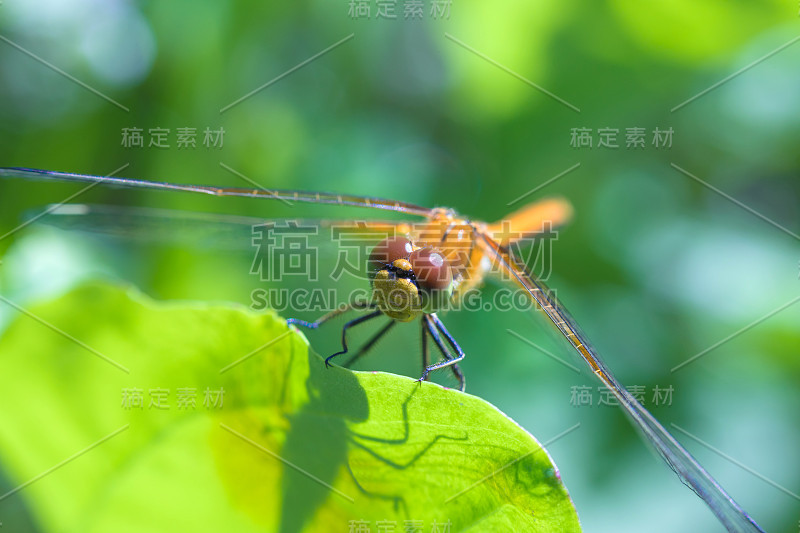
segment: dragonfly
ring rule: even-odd
[[[345,312],[364,310],[368,313],[346,323],[342,333],[342,350],[327,358],[326,365],[335,357],[349,353],[345,336],[349,328],[381,316],[391,319],[349,362],[362,356],[396,323],[421,317],[423,356],[423,381],[432,371],[448,369],[454,373],[463,391],[465,380],[458,364],[466,355],[436,313],[445,305],[458,300],[466,291],[477,288],[487,274],[499,274],[524,293],[586,364],[597,379],[609,389],[634,425],[680,479],[703,500],[722,524],[731,532],[763,532],[758,525],[678,441],[620,384],[574,319],[549,288],[522,261],[512,244],[542,233],[543,223],[562,224],[570,217],[571,208],[564,199],[548,199],[533,203],[494,224],[471,220],[448,208],[429,208],[399,201],[342,194],[259,188],[243,188],[191,185],[109,176],[99,176],[24,168],[0,168],[0,177],[37,181],[84,183],[116,187],[184,192],[224,197],[245,197],[264,200],[357,207],[377,212],[399,213],[405,217],[415,217],[419,221],[339,221],[339,227],[352,227],[377,239],[370,258],[374,298],[370,300],[354,301],[312,322],[288,319],[295,326],[314,328]],[[426,340],[433,339],[444,359],[432,365],[428,361]],[[333,227],[337,221],[318,220],[319,227]]]

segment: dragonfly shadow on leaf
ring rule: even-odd
[[[443,439],[454,440],[467,440],[466,434],[454,436],[441,434],[435,435],[420,447],[415,445],[413,451],[401,454],[409,457],[403,461],[388,457],[374,450],[375,446],[408,446],[412,430],[408,409],[410,403],[420,390],[418,383],[409,382],[409,392],[401,406],[399,419],[378,421],[391,425],[402,424],[402,434],[395,436],[369,435],[358,433],[350,429],[350,425],[370,422],[370,401],[356,374],[348,370],[337,368],[326,369],[322,359],[314,353],[308,352],[309,376],[306,383],[309,400],[300,410],[288,416],[289,428],[282,450],[282,457],[299,469],[285,469],[282,485],[281,533],[295,533],[301,531],[329,498],[336,498],[343,504],[342,509],[348,511],[348,502],[323,484],[339,487],[347,485],[336,481],[341,474],[349,476],[353,485],[363,496],[391,502],[395,512],[408,516],[408,510],[402,494],[392,494],[378,489],[372,490],[369,483],[359,479],[363,461],[356,465],[352,464],[353,454],[360,452],[393,470],[403,470],[411,467]],[[391,480],[381,479],[380,486],[392,485]],[[362,507],[356,498],[355,508]],[[356,494],[346,494],[352,499]]]

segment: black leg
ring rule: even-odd
[[[452,355],[447,347],[443,342],[439,333],[434,324],[428,315],[423,315],[423,320],[425,324],[425,330],[434,340],[444,358],[449,361],[453,358]],[[423,366],[424,369],[430,364],[426,362]]]
[[[293,318],[286,319],[287,325],[296,325],[312,329],[317,329],[318,327],[326,322],[351,310],[356,310],[370,308],[374,308],[376,304],[365,301],[357,301],[338,308],[324,315],[315,321],[311,322]]]
[[[464,359],[465,355],[455,340],[446,329],[440,319],[433,312],[432,314],[424,315],[423,319],[427,324],[427,331],[433,338],[445,360],[425,367],[422,375],[419,381],[426,380],[430,372],[441,368],[447,367],[451,368],[455,376],[459,381],[461,391],[465,391],[465,379],[457,363]],[[442,340],[439,332],[440,330],[457,354],[454,358]]]
[[[392,319],[362,347],[360,348],[359,352],[343,365],[344,367],[348,368],[364,355],[387,333],[388,333],[397,322]]]
[[[383,315],[382,311],[376,310],[371,313],[347,322],[343,327],[342,332],[342,351],[337,352],[325,359],[325,365],[330,367],[330,360],[338,355],[342,355],[348,352],[346,337],[347,330],[351,327],[355,326],[371,319]]]
[[[422,356],[422,369],[426,368],[429,364],[429,356],[427,338],[428,333],[427,316],[423,315],[421,322],[421,334]]]

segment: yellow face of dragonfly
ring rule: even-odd
[[[450,265],[442,253],[434,248],[416,246],[406,237],[391,237],[384,240],[373,249],[370,259],[373,275],[373,297],[379,309],[389,317],[402,322],[408,322],[423,313],[435,313],[452,297],[454,283]]]

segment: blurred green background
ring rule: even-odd
[[[646,404],[668,429],[675,424],[766,478],[761,479],[677,430],[673,433],[767,531],[797,531],[799,512],[800,466],[798,322],[800,306],[791,306],[748,328],[800,295],[800,171],[800,56],[798,6],[788,2],[458,2],[423,1],[422,16],[404,17],[408,2],[395,3],[395,19],[377,17],[381,3],[349,2],[237,3],[7,0],[0,7],[0,164],[103,175],[129,164],[119,175],[184,183],[248,186],[220,162],[267,187],[335,191],[452,207],[476,220],[497,220],[510,210],[509,203],[580,162],[580,166],[525,198],[561,195],[573,202],[576,215],[553,243],[551,284],[625,385],[644,387]],[[709,511],[646,447],[618,408],[597,405],[603,398],[587,370],[578,375],[507,333],[510,329],[577,365],[583,364],[526,312],[450,313],[443,318],[469,356],[463,365],[470,392],[491,401],[544,443],[579,422],[579,429],[547,446],[573,498],[586,531],[722,531]],[[194,249],[190,243],[155,244],[103,239],[34,225],[14,232],[28,210],[61,201],[80,190],[79,186],[9,181],[0,183],[0,292],[21,305],[61,293],[81,280],[99,277],[127,280],[156,298],[237,301],[247,306],[260,281],[248,272],[253,253]],[[74,202],[158,207],[259,216],[366,216],[365,212],[143,191],[97,189],[75,197]],[[400,327],[365,367],[417,375],[417,329]],[[0,503],[0,522],[36,532],[36,517],[27,514],[24,490]],[[319,354],[333,352],[339,327],[308,335]],[[224,112],[220,110],[352,34],[351,38]],[[124,147],[122,128],[143,128],[145,147]],[[178,128],[197,128],[196,148],[177,147]],[[571,140],[574,128],[590,128],[593,147],[576,147]],[[168,128],[167,148],[148,147],[151,128]],[[580,386],[591,386],[592,406],[575,406],[571,394]],[[204,129],[225,131],[221,148],[203,146]],[[644,147],[626,148],[627,129],[644,128]],[[673,388],[671,405],[653,406],[654,388]],[[616,147],[599,146],[601,128],[617,129]],[[740,331],[745,330],[674,373],[670,369]],[[653,145],[655,130],[672,130],[671,146]],[[15,316],[15,310],[0,304],[0,328]],[[747,205],[742,208],[699,180]],[[0,478],[0,493],[17,484]],[[370,5],[370,16],[355,16],[362,5]],[[714,85],[774,52],[719,86]]]

